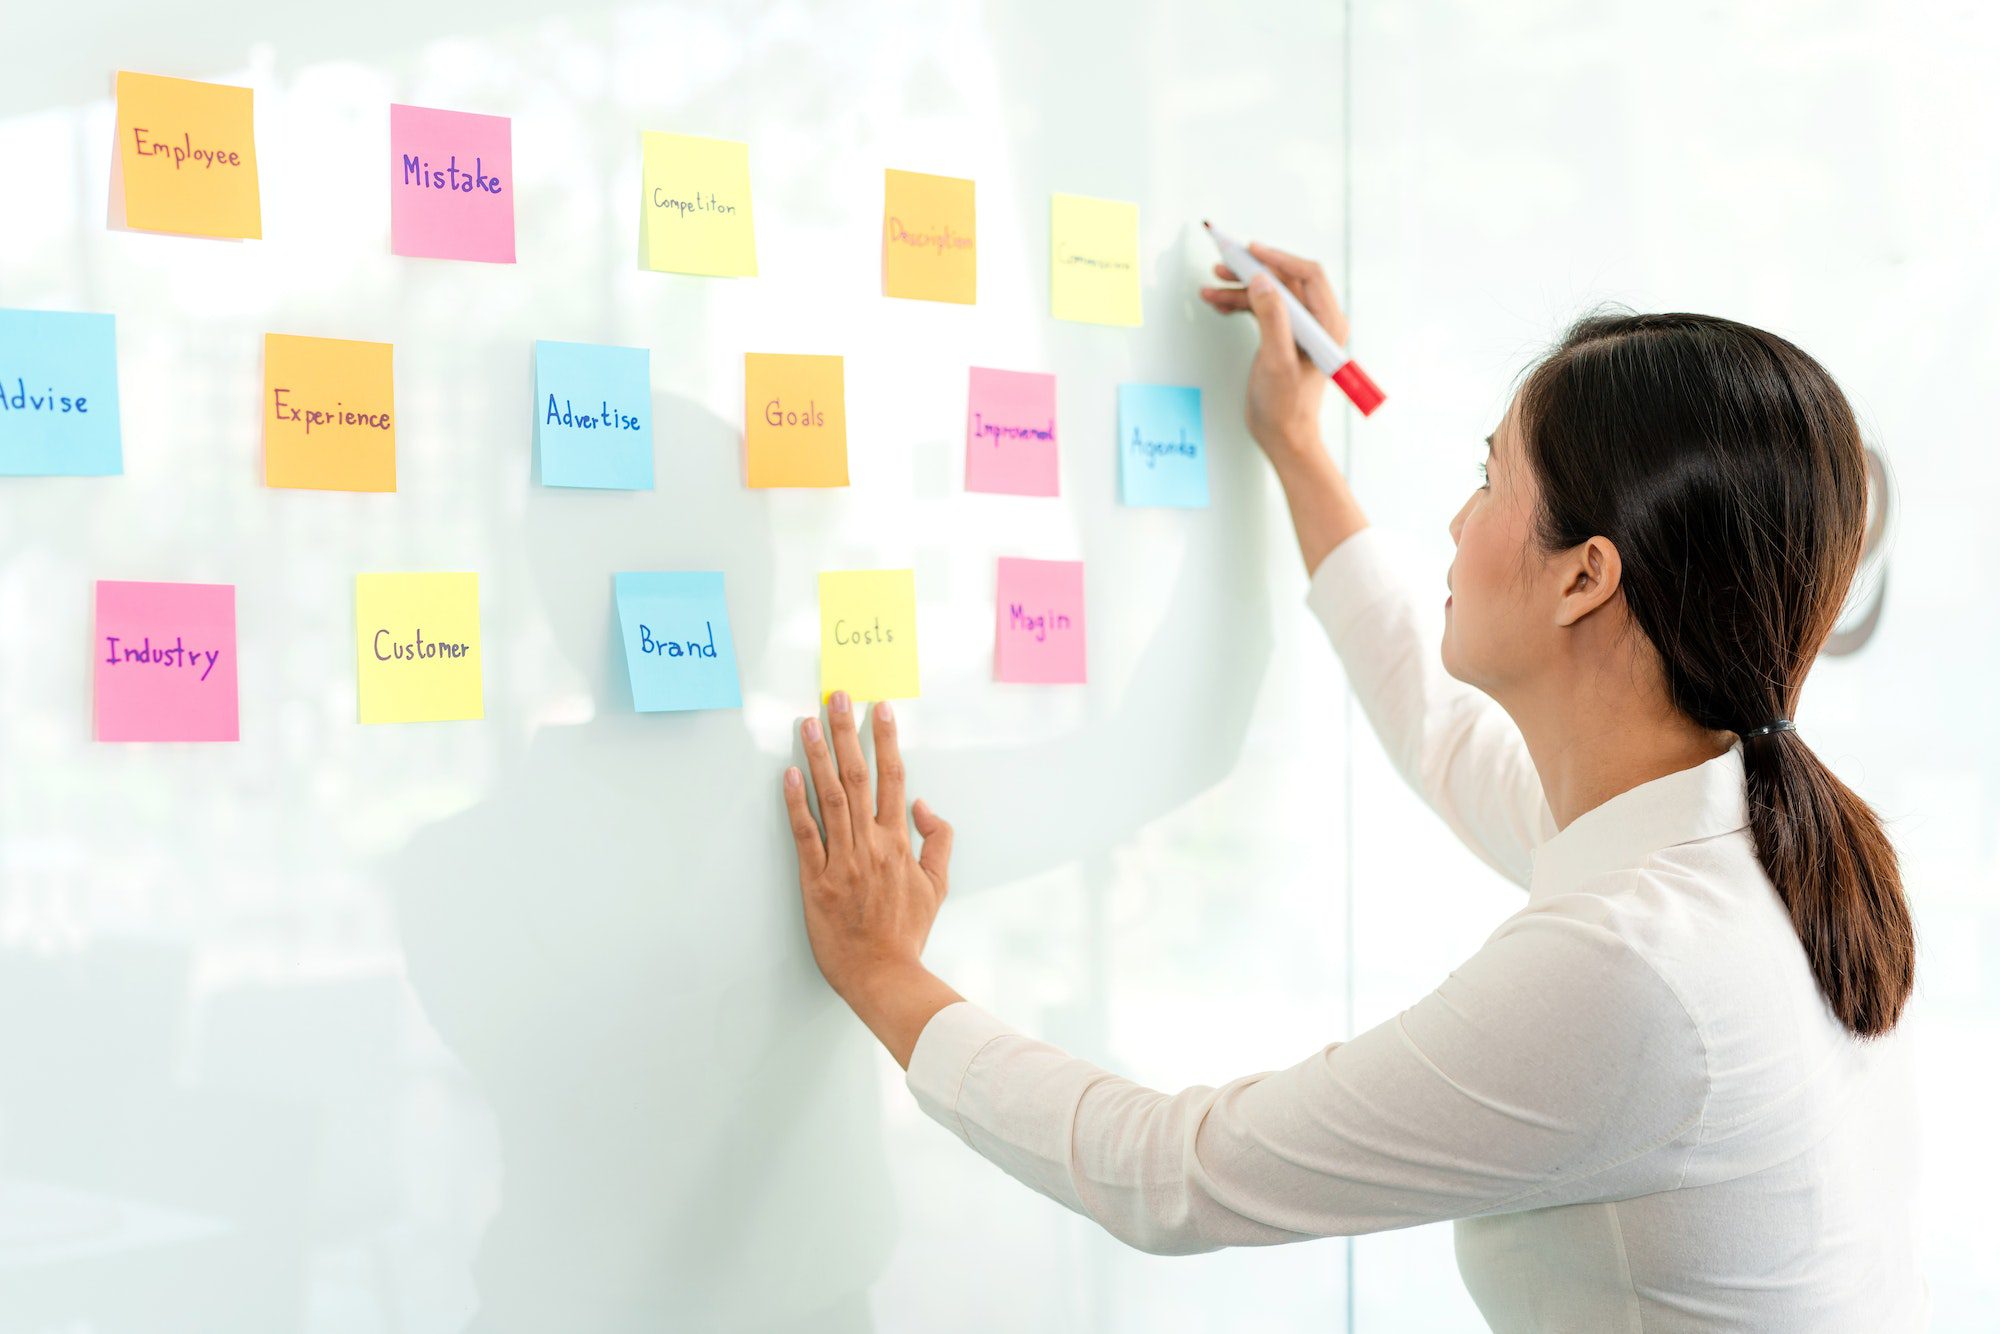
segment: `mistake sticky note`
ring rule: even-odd
[[[1051,197],[1051,312],[1057,319],[1134,327],[1142,322],[1138,240],[1138,210],[1136,204],[1055,193]]]
[[[396,490],[396,466],[392,344],[277,334],[265,335],[263,411],[266,485],[270,487],[384,492]]]
[[[734,708],[741,706],[740,684],[724,591],[724,575],[719,572],[640,572],[615,575],[615,594],[635,710],[641,712]]]
[[[914,579],[912,569],[821,572],[818,580],[822,638],[820,673],[822,700],[839,688],[858,701],[915,697],[919,694]]]
[[[654,486],[653,420],[648,349],[551,341],[537,341],[535,348],[535,422],[533,435],[537,477],[546,486],[649,490]]]
[[[359,719],[363,724],[474,719],[484,717],[477,573],[363,573],[356,577],[357,681]]]
[[[883,266],[884,291],[887,296],[967,304],[976,302],[976,230],[975,189],[973,180],[889,169],[885,171]]]
[[[747,474],[750,488],[848,486],[848,471],[844,409],[844,364],[841,356],[748,353],[745,360]]]
[[[0,309],[0,475],[111,475],[123,472],[114,316],[108,314]]]
[[[716,276],[755,276],[757,269],[746,143],[648,131],[642,137],[641,267],[653,270]]]
[[[966,490],[1036,496],[1057,496],[1059,488],[1054,375],[973,367],[970,371],[967,430]]]
[[[1210,504],[1200,390],[1196,387],[1125,383],[1118,388],[1118,424],[1120,499],[1125,505],[1200,508]]]
[[[94,734],[98,741],[237,741],[239,735],[235,585],[102,581],[95,585],[94,684]]]
[[[130,229],[225,238],[261,237],[260,201],[254,138],[253,93],[247,88],[121,71],[116,76],[118,150],[111,193],[113,222]]]
[[[511,120],[506,117],[394,104],[390,108],[391,250],[396,255],[515,263],[514,178],[511,165]]]
[[[1001,557],[998,562],[995,679],[1004,682],[1035,683],[1081,683],[1086,681],[1085,615],[1082,562]]]

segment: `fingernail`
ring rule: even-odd
[[[840,713],[846,713],[849,708],[849,701],[847,693],[841,690],[837,690],[831,694],[830,707],[833,712]]]
[[[889,701],[883,700],[876,703],[874,707],[875,714],[883,720],[893,722],[894,718],[893,708]]]
[[[800,770],[795,766],[790,766],[786,770],[784,782],[788,788],[797,789],[802,785],[802,778]]]
[[[808,743],[818,742],[820,738],[820,727],[817,718],[807,718],[802,726],[805,739]]]

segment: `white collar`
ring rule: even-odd
[[[1710,760],[1627,789],[1584,813],[1533,851],[1530,899],[1562,892],[1598,874],[1638,866],[1660,849],[1743,829],[1749,822],[1740,739],[1726,751]]]

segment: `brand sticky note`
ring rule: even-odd
[[[995,677],[998,681],[1025,683],[1083,683],[1086,679],[1083,563],[1002,557],[998,560]]]
[[[279,334],[265,335],[263,410],[266,485],[273,487],[361,491],[393,491],[397,489],[392,344]]]
[[[642,141],[641,267],[653,270],[716,276],[754,276],[757,270],[747,143],[648,131]]]
[[[252,91],[247,88],[120,71],[116,77],[118,151],[114,160],[113,220],[130,229],[225,238],[261,237],[260,197],[254,140]]]
[[[1138,239],[1138,213],[1137,204],[1055,193],[1051,199],[1051,310],[1056,319],[1133,327],[1142,323]]]
[[[864,701],[915,697],[919,694],[914,581],[912,569],[821,572],[818,580],[822,638],[820,678],[822,699],[835,690],[846,690],[853,699]]]
[[[508,117],[394,104],[390,108],[391,250],[396,255],[509,263],[515,262],[514,179],[511,162],[511,121]]]
[[[538,340],[535,346],[535,420],[533,434],[537,476],[547,486],[650,490],[654,484],[653,421],[648,350],[639,348]]]
[[[363,723],[382,723],[461,720],[483,718],[483,690],[477,573],[365,573],[356,577],[357,681],[359,719]]]
[[[1055,377],[1051,374],[973,367],[969,379],[966,467],[966,490],[1034,496],[1055,496],[1059,493]]]
[[[966,304],[976,302],[976,216],[973,180],[890,169],[885,171],[883,262],[884,291],[887,296]]]
[[[642,712],[735,708],[741,705],[740,685],[724,590],[724,575],[719,572],[618,572],[613,584],[635,710]]]
[[[114,317],[108,314],[0,309],[0,475],[108,475],[123,472]]]
[[[1125,505],[1200,508],[1209,505],[1208,477],[1200,391],[1197,387],[1126,383],[1118,388],[1118,433],[1120,498]]]
[[[98,741],[236,741],[239,735],[235,586],[155,582],[98,581],[95,588],[94,679],[94,733]]]
[[[749,353],[745,360],[747,474],[750,487],[823,487],[848,485],[843,359],[839,356]]]

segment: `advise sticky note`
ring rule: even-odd
[[[883,278],[885,296],[967,304],[976,302],[976,216],[973,180],[889,169],[885,171]]]
[[[1209,505],[1208,477],[1200,391],[1197,387],[1126,383],[1118,388],[1118,423],[1120,498],[1125,505],[1200,508]]]
[[[747,151],[745,143],[648,131],[642,137],[641,267],[652,270],[716,276],[754,276],[757,270]]]
[[[0,309],[0,475],[111,475],[123,472],[114,317],[108,314]]]
[[[450,258],[502,263],[515,263],[514,180],[511,163],[511,120],[506,117],[394,104],[390,108],[391,253],[409,257]]]
[[[357,681],[359,719],[363,724],[476,719],[483,717],[483,686],[477,573],[363,573],[356,577]]]
[[[1059,493],[1054,375],[973,367],[969,378],[966,467],[967,491],[1053,497]]]
[[[98,581],[95,588],[94,679],[94,734],[98,741],[237,741],[239,734],[235,586],[226,585],[114,581]]]
[[[740,684],[724,590],[724,575],[719,572],[642,572],[615,574],[615,596],[635,709],[644,712],[733,708],[741,706]]]
[[[533,435],[537,477],[546,486],[649,490],[654,486],[653,420],[648,349],[549,341],[537,341],[535,348],[535,422]]]
[[[1133,327],[1142,323],[1138,241],[1138,210],[1136,204],[1055,193],[1051,198],[1051,312],[1056,319]]]
[[[261,218],[251,89],[122,71],[116,77],[118,151],[113,160],[112,221],[130,229],[225,238],[260,238]]]
[[[846,690],[853,699],[864,701],[915,697],[919,693],[913,570],[823,571],[818,578],[822,639],[820,672],[822,700],[836,690]]]
[[[270,487],[384,492],[396,490],[396,467],[392,344],[277,334],[265,335],[263,412],[266,485]]]
[[[751,488],[847,486],[849,482],[844,407],[844,364],[841,356],[748,353],[745,358],[747,475]]]
[[[995,679],[1004,682],[1033,683],[1083,683],[1086,679],[1083,563],[1001,557],[998,562]]]

